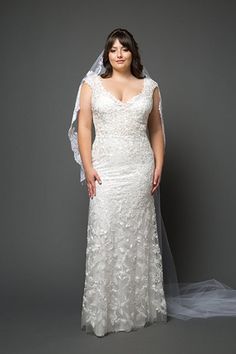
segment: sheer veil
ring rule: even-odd
[[[231,288],[225,284],[214,279],[209,279],[197,282],[179,282],[174,261],[169,244],[167,234],[161,213],[160,196],[160,186],[154,194],[156,210],[156,215],[158,234],[158,239],[156,240],[160,245],[162,255],[163,267],[163,275],[164,287],[167,305],[167,315],[173,317],[184,320],[188,320],[192,318],[206,318],[218,316],[236,316],[236,290]],[[78,147],[77,130],[80,106],[79,103],[81,86],[85,78],[90,75],[97,75],[103,73],[105,70],[103,63],[103,51],[102,51],[87,73],[82,79],[79,85],[71,122],[69,129],[68,134],[75,160],[80,166],[80,182],[83,184],[85,176],[82,162]],[[160,94],[159,109],[165,146],[166,146],[166,140],[162,107],[161,95]],[[143,74],[147,77],[151,77],[144,65]]]

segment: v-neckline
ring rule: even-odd
[[[101,87],[105,93],[106,93],[117,102],[121,104],[128,104],[132,102],[132,101],[140,96],[144,93],[146,86],[146,78],[147,77],[143,78],[143,87],[141,91],[137,94],[132,97],[126,101],[122,101],[115,96],[108,90],[105,88],[102,82],[100,75],[97,76],[97,77]]]

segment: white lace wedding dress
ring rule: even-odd
[[[135,330],[155,322],[167,322],[167,310],[163,284],[163,277],[162,258],[158,241],[154,197],[151,193],[152,182],[154,167],[154,155],[149,141],[147,129],[147,120],[153,104],[152,95],[157,83],[150,78],[144,78],[143,83],[143,88],[141,92],[125,102],[120,101],[104,87],[101,77],[95,74],[90,76],[85,79],[92,89],[92,110],[96,136],[92,146],[92,164],[102,179],[102,184],[96,183],[96,195],[89,202],[89,208],[87,232],[86,267],[81,320],[81,328],[98,336],[103,336],[107,333],[111,332]]]

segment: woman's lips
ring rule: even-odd
[[[123,63],[125,61],[123,60],[119,60],[115,62],[119,63]]]

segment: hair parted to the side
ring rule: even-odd
[[[105,68],[105,72],[100,76],[103,78],[111,77],[112,75],[112,67],[109,61],[109,57],[108,57],[110,49],[111,49],[116,39],[118,39],[122,45],[129,49],[132,53],[131,72],[134,76],[140,79],[142,79],[146,76],[142,74],[143,66],[141,62],[138,45],[133,36],[128,30],[121,28],[116,28],[108,35],[105,43],[103,57],[103,64]]]

